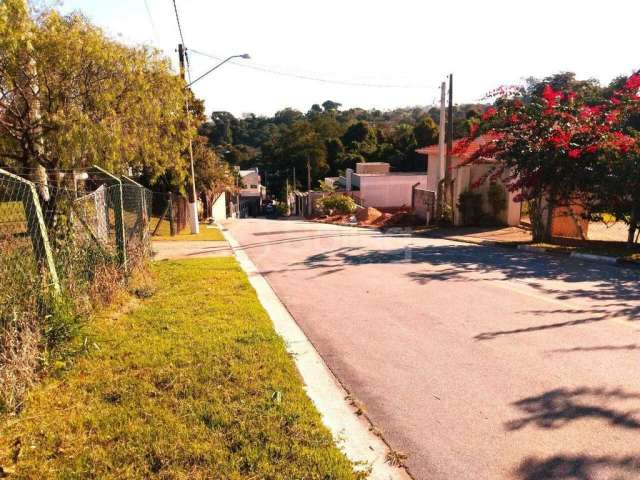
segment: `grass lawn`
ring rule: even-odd
[[[192,235],[188,227],[181,231],[175,236],[170,236],[170,225],[168,221],[163,220],[160,225],[156,233],[152,238],[155,241],[186,241],[190,240],[195,241],[223,241],[224,237],[218,228],[200,224],[200,233],[196,235]],[[152,233],[156,226],[158,218],[154,217],[151,222]]]
[[[89,352],[77,358],[71,369],[42,383],[28,394],[21,414],[0,416],[0,465],[10,478],[111,479],[167,478],[176,479],[347,479],[362,478],[334,443],[304,389],[294,365],[245,276],[233,258],[210,258],[159,262],[152,266],[157,289],[151,297],[137,301],[125,313],[93,319],[87,326]]]

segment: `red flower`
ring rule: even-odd
[[[639,73],[635,73],[629,77],[625,83],[624,88],[627,90],[634,90],[634,91],[640,88],[640,75]]]
[[[594,153],[598,150],[598,146],[594,144],[590,145],[585,148],[585,152],[589,154],[593,154]]]
[[[557,148],[566,148],[571,140],[571,135],[569,132],[565,132],[559,129],[555,129],[552,135],[549,140]]]
[[[581,149],[577,148],[572,148],[574,149],[570,149],[568,153],[569,158],[576,159],[581,157],[582,153]]]
[[[513,106],[518,109],[523,107],[523,102],[519,99],[516,98],[513,102]]]
[[[556,106],[558,98],[561,98],[561,92],[555,92],[551,86],[547,84],[544,88],[542,95],[546,102],[547,106],[546,112],[549,112],[552,108]]]
[[[577,94],[574,92],[569,92],[567,95],[567,99],[570,103],[571,102],[575,101]]]
[[[613,110],[606,114],[605,118],[605,122],[610,123],[611,123],[615,122],[618,118],[620,114],[620,110]]]
[[[497,114],[497,112],[495,108],[493,107],[489,107],[483,114],[481,117],[482,120],[485,121],[491,118]]]

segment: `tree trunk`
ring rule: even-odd
[[[533,242],[536,243],[547,242],[550,238],[550,218],[549,211],[552,211],[551,204],[552,203],[548,202],[546,208],[551,209],[546,212],[547,216],[545,220],[545,208],[543,205],[543,195],[541,194],[529,201],[529,212],[532,229]]]
[[[628,232],[628,238],[627,242],[629,246],[633,245],[635,242],[635,235],[639,218],[638,217],[638,208],[634,208],[631,215]]]

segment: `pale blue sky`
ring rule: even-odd
[[[195,94],[205,99],[207,111],[226,110],[239,114],[246,112],[269,114],[287,106],[306,111],[312,104],[331,99],[344,105],[386,109],[402,106],[431,104],[439,96],[438,84],[450,72],[454,73],[456,103],[477,101],[489,90],[502,84],[514,83],[527,76],[543,76],[563,70],[575,71],[580,77],[595,77],[606,83],[615,76],[640,68],[640,57],[637,52],[637,22],[640,17],[640,2],[635,0],[539,0],[528,2],[513,0],[452,0],[435,2],[428,0],[226,0],[177,0],[187,47],[222,57],[248,52],[253,59],[245,62],[297,74],[349,82],[419,86],[425,88],[371,88],[338,85],[285,77],[228,64],[194,86]],[[145,43],[155,45],[173,58],[179,38],[171,0],[147,0],[152,22],[142,0],[63,0],[61,10],[80,9],[111,35],[129,44]],[[210,68],[217,61],[191,53],[192,78]],[[450,27],[443,22],[450,18]]]

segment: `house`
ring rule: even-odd
[[[426,187],[428,180],[427,172],[391,172],[389,163],[379,162],[371,162],[369,163],[357,163],[355,172],[351,169],[347,169],[345,179],[346,189],[360,205],[377,208],[386,208],[412,206],[412,196],[413,188],[417,186]]]
[[[491,172],[496,165],[496,160],[489,158],[483,158],[468,165],[464,165],[478,149],[492,139],[486,135],[482,135],[473,141],[463,152],[452,154],[452,167],[451,174],[454,186],[453,191],[454,206],[453,219],[455,225],[462,225],[463,219],[458,206],[458,200],[461,193],[472,190],[482,195],[482,211],[491,215],[491,208],[488,201],[488,192],[490,185],[489,181],[481,181],[486,174]],[[427,185],[427,190],[437,192],[439,183],[442,179],[439,161],[439,145],[434,145],[415,150],[417,153],[427,155],[427,170],[428,174]],[[498,220],[502,223],[511,226],[520,226],[521,208],[521,203],[515,200],[518,192],[509,192],[505,187],[506,203],[504,210],[500,212]],[[453,152],[455,152],[460,140],[456,140],[453,146]],[[504,188],[503,183],[499,177],[494,181]]]
[[[261,178],[257,166],[251,169],[238,171],[240,185],[238,196],[238,205],[241,216],[257,216],[261,211],[263,201],[266,197],[266,188],[261,183]]]

